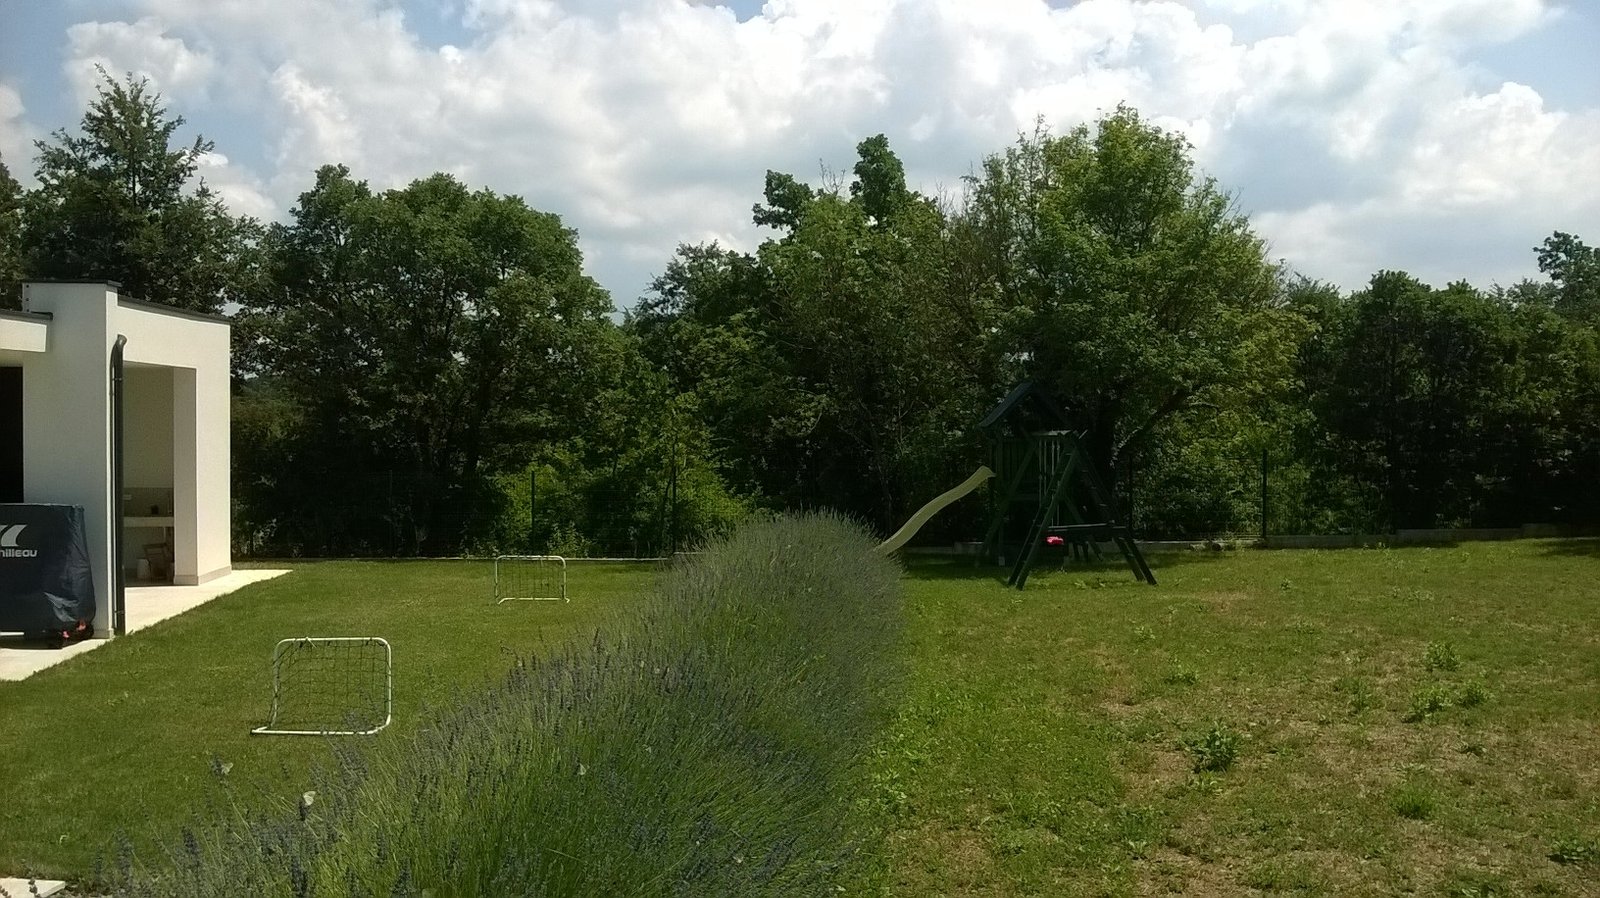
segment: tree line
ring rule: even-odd
[[[230,316],[234,324],[234,529],[239,552],[265,554],[442,554],[483,551],[652,554],[691,543],[760,508],[835,507],[886,531],[986,458],[976,421],[1019,380],[1035,380],[1086,436],[1101,473],[1148,535],[1195,536],[1256,520],[1263,464],[1270,468],[1275,532],[1377,532],[1388,528],[1596,521],[1600,464],[1600,250],[1557,230],[1529,254],[1541,277],[1506,286],[1434,285],[1388,270],[1350,294],[1278,264],[1226,189],[1196,169],[1188,142],[1125,107],[1059,135],[1040,127],[982,160],[952,196],[929,196],[909,188],[902,164],[882,134],[861,141],[853,167],[811,183],[770,171],[751,215],[770,235],[751,253],[711,244],[682,245],[619,321],[611,298],[585,271],[573,229],[521,199],[439,174],[380,191],[341,164],[322,166],[283,222],[234,217],[200,175],[211,141],[175,142],[182,123],[143,80],[104,77],[79,126],[37,143],[36,188],[23,191],[0,162],[0,283],[32,278],[105,278],[148,300]],[[979,502],[937,519],[931,539],[969,536],[982,528]]]

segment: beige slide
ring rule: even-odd
[[[994,476],[994,472],[987,466],[980,466],[970,477],[955,487],[937,496],[922,507],[898,530],[875,549],[880,554],[889,554],[903,547],[926,523],[929,519],[950,504],[967,495]]]

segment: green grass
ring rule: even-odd
[[[1600,735],[1600,576],[1600,541],[1533,541],[1432,549],[1199,553],[1154,556],[1161,587],[1145,587],[1116,566],[1036,573],[1024,593],[1004,588],[1002,573],[954,560],[912,558],[906,579],[908,694],[876,748],[860,806],[890,831],[865,893],[908,896],[1237,895],[1595,895],[1600,865]],[[328,751],[319,741],[246,737],[266,711],[265,657],[277,636],[313,631],[379,633],[396,644],[398,737],[405,736],[423,700],[440,703],[505,671],[510,655],[588,632],[600,606],[625,603],[653,582],[650,569],[573,568],[573,605],[483,608],[488,568],[467,563],[320,564],[239,594],[19,684],[1,684],[0,871],[80,874],[119,827],[142,839],[167,834],[218,795],[210,759],[229,761],[234,789],[290,797]]]
[[[1003,588],[1003,574],[962,561],[914,558],[909,569],[910,645],[913,658],[910,698],[876,756],[876,798],[895,822],[881,872],[884,894],[990,896],[1148,895],[1599,895],[1594,845],[1600,836],[1600,605],[1600,542],[1536,541],[1428,549],[1203,553],[1154,556],[1160,587],[1141,585],[1115,566],[1036,574],[1023,593]]]
[[[301,635],[378,635],[390,641],[394,655],[394,725],[375,739],[405,739],[414,731],[424,705],[441,705],[507,671],[515,656],[590,633],[608,611],[642,598],[658,577],[656,565],[574,564],[569,567],[569,602],[491,604],[490,563],[465,561],[409,562],[333,561],[292,565],[294,573],[252,586],[20,681],[0,684],[0,872],[77,878],[110,852],[113,834],[124,830],[140,850],[172,837],[180,826],[223,800],[212,761],[227,765],[230,790],[250,804],[286,800],[304,790],[314,767],[330,762],[329,742],[320,738],[250,736],[249,729],[265,722],[269,704],[268,658],[276,639]]]

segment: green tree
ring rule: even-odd
[[[1518,405],[1526,372],[1522,336],[1508,308],[1462,282],[1438,291],[1400,271],[1375,274],[1367,289],[1351,297],[1343,326],[1325,359],[1326,373],[1318,399],[1321,417],[1349,471],[1380,490],[1389,526],[1428,527],[1470,523],[1481,519],[1486,499],[1517,455]]]
[[[21,230],[22,189],[0,158],[0,309],[14,309],[19,307],[19,282],[24,278]]]
[[[751,496],[782,496],[792,483],[788,451],[791,436],[802,429],[804,399],[793,388],[787,357],[773,339],[775,316],[768,274],[755,257],[709,244],[680,246],[663,273],[653,280],[650,291],[627,316],[626,326],[637,338],[642,355],[664,374],[675,391],[695,396],[695,408],[709,428],[708,450],[736,490]]]
[[[572,549],[609,555],[649,556],[691,547],[728,528],[747,513],[750,504],[729,492],[710,447],[710,434],[693,393],[677,393],[669,378],[635,350],[625,353],[619,378],[597,401],[598,412],[580,437],[549,448],[539,468],[540,498],[533,530],[542,540],[538,551]]]
[[[1550,278],[1555,288],[1554,305],[1562,314],[1579,319],[1591,325],[1600,324],[1600,247],[1590,247],[1574,235],[1556,231],[1536,249],[1539,269]]]
[[[583,432],[595,399],[613,381],[622,350],[605,292],[583,272],[575,234],[551,214],[530,209],[520,198],[470,190],[448,175],[437,174],[400,189],[376,194],[342,167],[319,169],[315,186],[301,197],[289,223],[274,227],[267,239],[267,275],[240,315],[249,348],[241,354],[243,373],[272,384],[276,394],[293,396],[304,425],[255,481],[271,489],[286,513],[268,517],[288,541],[328,551],[396,552],[453,551],[491,529],[505,499],[493,479],[504,472],[525,470],[543,445]],[[304,501],[324,511],[326,520],[297,521],[294,506]]]
[[[988,271],[1008,340],[1024,362],[1024,372],[1050,388],[1089,437],[1089,444],[1107,482],[1115,484],[1119,460],[1175,415],[1196,408],[1226,408],[1257,402],[1286,388],[1303,320],[1282,301],[1278,274],[1248,221],[1214,180],[1196,174],[1186,139],[1147,124],[1131,109],[1121,108],[1091,126],[1082,126],[1059,138],[1038,130],[1004,153],[988,158],[975,178],[962,216],[973,256]]]
[[[783,506],[828,505],[862,515],[881,527],[894,526],[937,485],[969,472],[978,454],[970,432],[988,397],[979,385],[988,334],[971,315],[969,297],[953,281],[947,216],[935,203],[906,189],[903,167],[881,134],[861,141],[851,183],[815,189],[784,173],[768,172],[764,203],[754,207],[755,220],[779,231],[752,256],[706,247],[683,247],[630,321],[647,355],[671,372],[679,389],[694,392],[734,485]]]
[[[39,187],[26,195],[23,240],[28,275],[43,278],[86,278],[116,281],[132,295],[191,310],[216,311],[237,295],[248,275],[251,242],[258,230],[253,220],[232,218],[220,198],[196,175],[201,159],[213,150],[213,143],[199,136],[188,146],[173,143],[184,118],[171,115],[145,79],[114,80],[102,72],[102,84],[82,119],[79,135],[58,129],[49,141],[37,141]]]

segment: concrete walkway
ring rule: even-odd
[[[30,898],[35,895],[45,898],[56,895],[65,889],[65,883],[61,881],[47,880],[38,880],[30,881],[26,879],[0,877],[0,895],[11,896],[15,898]]]
[[[129,634],[184,612],[249,584],[274,578],[289,572],[284,570],[236,570],[228,575],[198,586],[129,586],[126,590],[126,623]],[[91,639],[70,644],[58,650],[47,649],[40,641],[23,641],[19,636],[0,636],[0,681],[24,679],[37,672],[109,643],[110,639]]]

